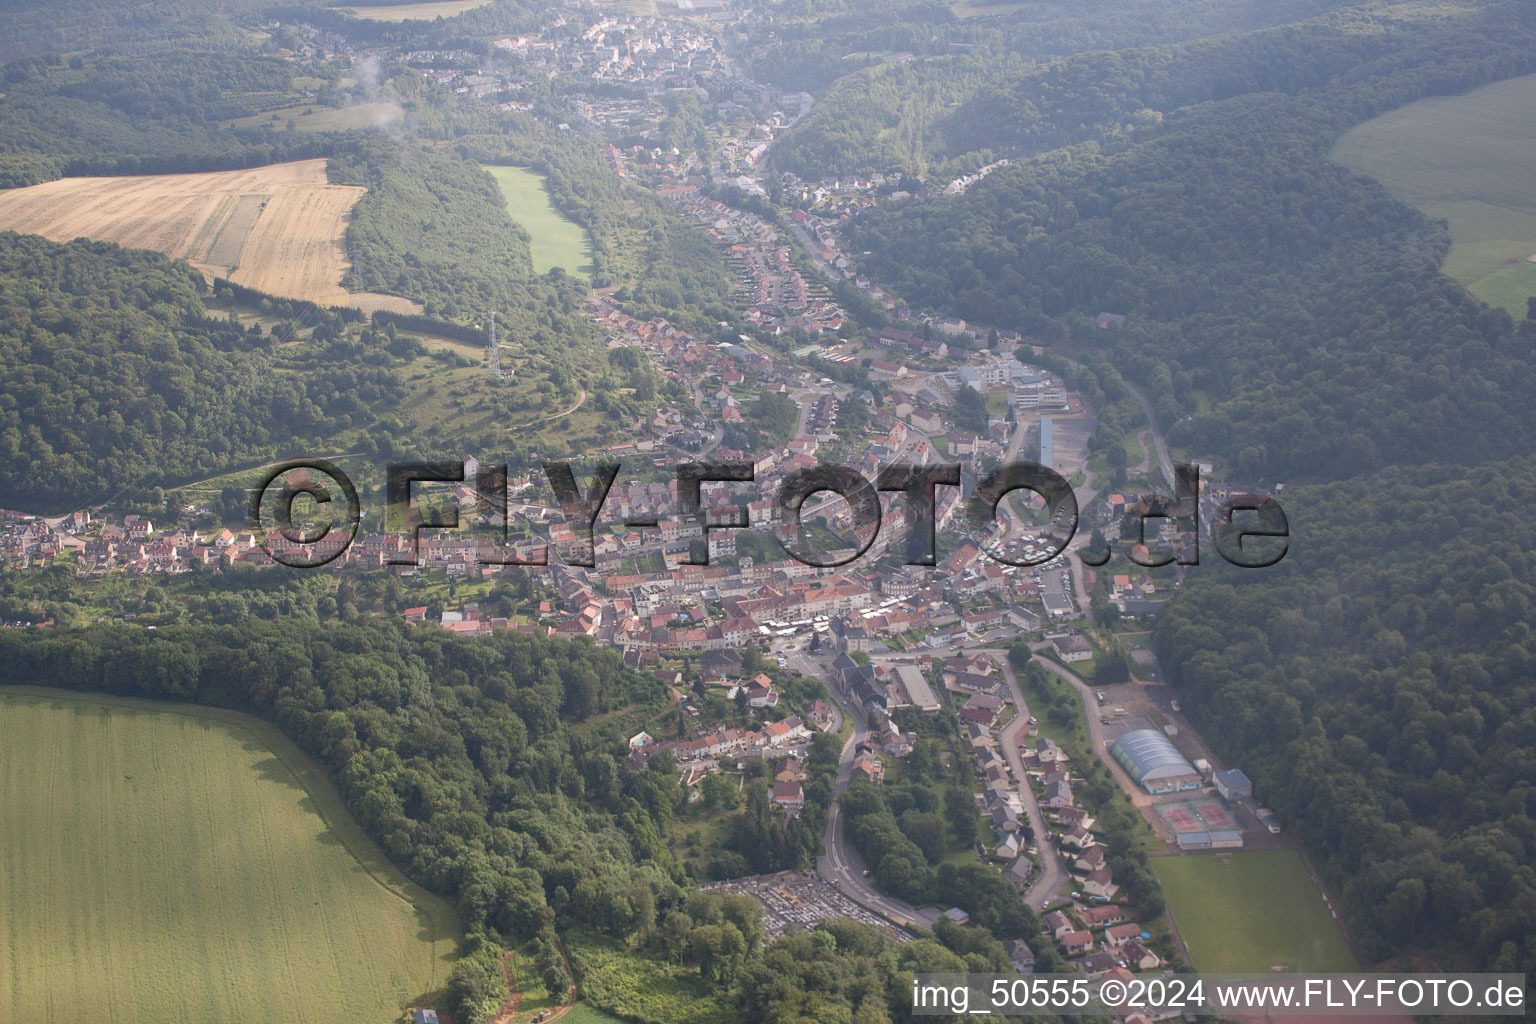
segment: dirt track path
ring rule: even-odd
[[[503,959],[503,968],[508,988],[508,997],[491,1024],[512,1024],[520,1011],[522,993],[517,990],[515,974],[511,965],[512,952],[508,950]],[[572,983],[567,992],[563,1004],[546,1012],[541,1024],[550,1024],[563,1016],[573,1008],[577,999],[577,989]],[[572,977],[570,962],[562,942],[558,944],[568,977]]]
[[[588,393],[582,383],[577,381],[578,397],[574,404],[565,409],[542,418],[537,419],[513,428],[520,431],[529,429],[549,423],[574,413],[582,406],[588,397]]]
[[[491,1024],[510,1024],[518,1012],[521,1002],[521,994],[516,987],[515,976],[511,966],[512,952],[508,951],[503,955],[502,966],[509,993],[497,1015],[493,1020]]]

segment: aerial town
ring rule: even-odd
[[[1179,947],[1160,922],[1136,920],[1098,824],[1106,809],[1102,790],[1085,784],[1089,766],[1109,772],[1147,837],[1168,852],[1262,847],[1286,841],[1239,767],[1219,768],[1158,677],[1144,629],[1186,570],[1137,557],[1211,544],[1225,505],[1264,498],[1245,483],[1199,478],[1195,516],[1163,514],[1153,493],[1172,490],[1174,469],[1155,423],[1140,435],[1141,464],[1126,465],[1111,493],[1103,461],[1089,448],[1097,411],[1071,384],[1073,365],[1017,332],[915,309],[871,283],[843,242],[849,214],[877,203],[903,203],[910,193],[882,175],[810,182],[768,170],[763,157],[775,136],[807,113],[812,99],[738,78],[711,30],[734,17],[727,4],[695,0],[670,17],[605,15],[578,32],[560,16],[542,34],[496,40],[493,52],[368,49],[302,24],[295,27],[318,51],[355,60],[400,60],[443,89],[522,110],[517,88],[536,77],[583,81],[558,128],[602,136],[612,174],[650,186],[717,247],[735,275],[738,314],[761,333],[805,339],[787,355],[747,333],[728,341],[699,337],[659,317],[637,318],[613,295],[593,291],[584,308],[612,349],[632,349],[695,401],[661,408],[630,425],[633,439],[587,455],[623,465],[591,537],[576,530],[539,474],[509,478],[504,502],[488,502],[473,482],[480,464],[467,452],[464,482],[447,486],[465,527],[410,535],[375,528],[305,546],[194,504],[169,523],[88,508],[55,519],[7,512],[0,516],[0,554],[9,573],[68,570],[87,580],[265,566],[303,547],[330,558],[327,574],[390,573],[425,596],[398,615],[416,627],[472,635],[515,629],[617,648],[627,664],[663,679],[690,726],[684,735],[630,738],[631,771],[665,751],[694,791],[712,774],[735,778],[749,761],[772,766],[772,804],[789,819],[801,814],[807,748],[818,731],[846,737],[838,783],[881,784],[913,754],[916,737],[902,722],[954,715],[961,739],[944,753],[967,761],[975,783],[976,857],[1020,890],[1064,958],[1095,980],[1164,970]],[[818,876],[791,872],[710,882],[761,901],[775,936],[835,915],[867,921],[902,939],[945,918],[964,924],[965,907],[911,906],[877,889],[853,844],[831,828]],[[796,474],[833,462],[874,480],[886,466],[959,463],[959,483],[935,491],[936,565],[911,565],[903,556],[915,520],[900,493],[883,492],[879,524],[856,523],[849,501],[808,502],[788,525],[775,495]],[[967,509],[988,471],[1017,460],[1034,461],[1073,483],[1077,507],[1066,514],[1009,498],[981,525]],[[723,90],[734,98],[714,105],[722,122],[708,158],[662,144],[663,97],[683,91],[708,101]],[[706,459],[750,462],[751,483],[711,484],[705,517],[682,517],[674,465]],[[774,397],[791,402],[798,418],[781,442],[754,452],[730,448],[725,430]],[[1084,736],[1021,684],[1019,650],[1063,686]],[[792,557],[762,534],[792,526],[817,535],[830,568]],[[512,615],[485,609],[477,595],[509,577],[526,577],[534,596]],[[1096,569],[1076,557],[1095,535],[1123,538],[1130,557]],[[863,329],[837,296],[853,295],[884,312],[887,326]],[[1129,644],[1128,670],[1117,678],[1101,667],[1114,643]],[[934,186],[958,195],[1008,160]],[[1007,945],[1017,971],[1033,971],[1031,948],[1016,938]],[[763,199],[783,195],[782,213],[727,198]],[[1104,312],[1097,326],[1114,331],[1126,318]],[[804,681],[819,683],[821,696],[805,699]]]

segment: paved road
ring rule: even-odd
[[[864,874],[864,863],[845,835],[841,808],[835,799],[849,786],[856,745],[870,736],[866,716],[845,697],[833,682],[822,660],[802,652],[795,652],[787,658],[789,665],[801,674],[822,679],[827,689],[854,728],[842,751],[834,788],[834,801],[829,811],[822,856],[818,860],[818,873],[864,907],[902,925],[928,929],[933,923],[905,902],[883,895]]]
[[[1067,563],[1072,566],[1072,576],[1075,597],[1078,608],[1091,626],[1096,624],[1093,611],[1090,592],[1087,586],[1086,577],[1090,569],[1079,560],[1075,561],[1069,558]],[[1094,488],[1094,474],[1085,467],[1082,471],[1084,475],[1084,484],[1075,491],[1080,510],[1089,506],[1097,492]],[[1088,545],[1092,536],[1092,529],[1085,530],[1080,519],[1078,530],[1066,549],[1069,555]]]
[[[1142,392],[1127,381],[1126,386],[1139,403],[1148,421],[1164,478],[1171,492],[1174,485],[1173,464],[1163,434],[1158,425],[1151,405]],[[1058,352],[1057,356],[1077,367],[1081,368],[1082,364]]]
[[[699,382],[696,380],[691,383],[694,404],[699,413],[701,418],[713,424],[711,439],[698,453],[699,458],[706,456],[722,442],[724,433],[723,424],[714,418],[711,412],[706,409],[706,397]]]
[[[1151,405],[1143,394],[1139,390],[1127,383],[1127,387],[1139,402],[1148,421],[1164,478],[1170,490],[1174,487],[1173,463],[1164,438],[1159,428]]]
[[[1053,899],[1063,891],[1068,881],[1068,872],[1055,845],[1050,842],[1050,836],[1038,798],[1026,773],[1019,750],[1029,718],[1029,710],[1011,665],[1002,652],[988,651],[1001,669],[1018,713],[999,735],[999,742],[1016,780],[1038,853],[1037,861],[1042,873],[1026,890],[1023,897],[1031,910],[1039,911],[1042,903]]]
[[[1038,910],[1043,902],[1054,899],[1067,888],[1069,874],[1059,852],[1051,841],[1042,809],[1026,773],[1019,750],[1030,712],[1013,669],[1003,651],[978,646],[968,646],[960,649],[940,648],[930,652],[936,656],[989,656],[998,664],[1010,691],[1017,713],[999,734],[999,744],[1015,778],[1038,853],[1037,860],[1042,872],[1022,895],[1032,910]]]
[[[841,282],[844,278],[836,269],[823,261],[820,255],[820,247],[804,224],[791,218],[787,222],[789,226],[791,233],[800,244],[818,271],[831,282]]]
[[[1102,722],[1103,711],[1097,701],[1094,689],[1071,670],[1052,660],[1038,657],[1032,661],[1067,682],[1077,691],[1083,705],[1086,725],[1092,748],[1101,762],[1105,764],[1122,788],[1138,808],[1156,802],[1140,788],[1109,752],[1109,738]]]

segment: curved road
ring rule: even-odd
[[[1041,874],[1022,895],[1033,911],[1065,890],[1069,876],[1065,865],[1051,841],[1042,810],[1025,772],[1017,745],[1030,713],[1010,664],[1001,652],[983,649],[979,652],[994,658],[1002,670],[1018,713],[1000,735],[1000,743],[1016,779],[1037,850]],[[934,923],[905,902],[883,895],[865,875],[863,861],[845,835],[840,804],[834,801],[829,811],[822,856],[818,861],[819,874],[861,905],[893,921],[912,927],[929,928]],[[856,746],[870,736],[866,717],[831,680],[822,660],[800,650],[788,654],[787,663],[801,674],[821,679],[853,729],[843,748],[834,787],[834,798],[849,786]]]
[[[1071,685],[1077,692],[1083,705],[1086,725],[1090,743],[1096,756],[1107,767],[1136,807],[1147,806],[1154,802],[1129,776],[1124,769],[1109,752],[1109,741],[1101,720],[1103,712],[1099,705],[1093,688],[1068,668],[1048,658],[1036,657],[1033,661]]]
[[[804,651],[795,651],[786,661],[801,674],[821,679],[853,729],[841,753],[823,845],[823,856],[818,859],[818,873],[835,885],[847,896],[866,908],[904,926],[928,929],[933,923],[905,902],[883,895],[865,875],[862,859],[844,834],[841,808],[836,798],[848,787],[857,744],[870,737],[866,715],[856,708],[833,682],[822,664]]]
[[[576,381],[578,392],[578,396],[575,403],[564,409],[544,417],[535,419],[524,424],[511,428],[516,431],[526,430],[549,423],[569,415],[578,410],[587,399],[588,393],[580,380]]]
[[[1029,710],[1011,665],[1005,655],[996,651],[986,651],[999,666],[1008,685],[1017,713],[999,734],[999,742],[1016,780],[1038,853],[1037,862],[1042,873],[1024,892],[1024,899],[1032,911],[1038,911],[1044,903],[1054,899],[1065,887],[1069,877],[1066,867],[1050,837],[1038,799],[1023,765],[1019,749],[1029,717]]]

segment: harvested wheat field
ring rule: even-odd
[[[311,159],[235,171],[147,176],[65,178],[34,186],[0,192],[0,229],[39,234],[60,242],[83,236],[156,251],[187,260],[203,271],[273,295],[331,305],[412,312],[420,309],[414,302],[395,296],[347,292],[340,284],[349,266],[343,242],[351,211],[365,188],[327,184],[325,160]]]

